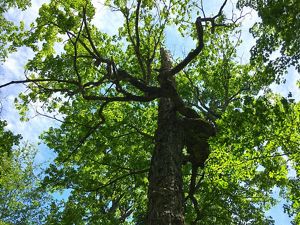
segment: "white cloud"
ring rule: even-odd
[[[27,122],[21,122],[19,114],[14,105],[14,100],[18,95],[20,93],[26,90],[25,85],[11,85],[1,89],[0,96],[3,107],[1,115],[1,119],[7,120],[8,124],[7,128],[11,130],[15,133],[23,135],[23,140],[28,142],[37,144],[38,140],[38,137],[42,131],[46,129],[54,123],[46,118],[39,117],[34,118]],[[26,63],[29,59],[33,57],[33,52],[28,48],[23,47],[18,49],[18,51],[10,55],[4,63],[0,65],[0,76],[1,84],[9,82],[15,80],[20,80],[25,79],[24,74],[24,67]],[[11,9],[5,14],[6,18],[18,24],[21,20],[25,22],[27,28],[32,21],[38,16],[38,10],[42,3],[46,1],[32,0],[32,6],[25,11],[24,12],[17,9]],[[50,157],[51,153],[44,148],[39,150],[37,156],[37,162],[43,162]]]
[[[106,6],[104,4],[104,0],[92,0],[93,5],[96,9],[95,17],[92,21],[94,25],[98,27],[101,31],[105,32],[111,35],[117,34],[118,33],[118,29],[123,23],[123,17],[121,13],[119,12],[114,11],[114,12]]]
[[[20,9],[13,8],[9,9],[5,16],[7,19],[13,21],[17,24],[21,21],[24,21],[27,28],[29,27],[30,23],[34,22],[38,15],[39,9],[41,5],[47,2],[49,2],[49,0],[32,0],[31,2],[31,6],[27,9],[25,11],[21,11]]]

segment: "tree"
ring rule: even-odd
[[[239,3],[239,7],[249,6],[257,11],[262,21],[256,23],[252,30],[252,34],[257,37],[258,37],[256,46],[252,50],[253,60],[258,60],[269,61],[269,66],[278,74],[288,66],[296,66],[296,69],[300,70],[299,66],[300,54],[299,50],[300,42],[299,33],[295,32],[300,28],[299,19],[299,15],[300,5],[293,0],[287,0],[265,1],[260,0],[256,1],[247,1],[241,0]],[[276,51],[280,51],[280,56],[270,61],[270,56]]]
[[[40,7],[40,14],[31,30],[21,36],[13,46],[25,45],[31,47],[36,53],[34,58],[28,62],[26,80],[14,81],[0,86],[4,87],[16,83],[28,84],[29,92],[22,93],[17,107],[24,113],[29,102],[42,101],[45,112],[63,114],[63,120],[52,117],[61,122],[61,126],[45,132],[42,138],[57,154],[57,159],[49,166],[43,185],[51,189],[72,189],[71,194],[63,207],[53,206],[56,224],[156,224],[273,224],[272,219],[265,216],[265,211],[277,202],[272,195],[275,186],[282,189],[297,207],[296,195],[292,194],[288,171],[289,165],[299,173],[299,104],[272,92],[268,87],[276,80],[276,76],[270,76],[270,66],[263,60],[252,61],[252,64],[238,64],[236,49],[240,43],[240,39],[234,39],[239,27],[236,19],[228,20],[224,12],[227,1],[223,2],[215,14],[207,18],[199,1],[116,1],[106,1],[106,5],[123,17],[124,22],[117,35],[110,36],[99,29],[93,20],[95,9],[90,1],[53,1]],[[194,40],[196,46],[184,58],[172,59],[165,43],[167,37],[165,30],[170,26]],[[54,52],[57,45],[63,46],[63,52]],[[285,74],[274,72],[281,78]],[[299,184],[295,180],[293,189]]]
[[[33,172],[37,172],[38,166],[34,165],[35,151],[33,147],[29,145],[20,143],[21,135],[16,135],[12,132],[6,129],[7,122],[4,120],[0,120],[0,204],[0,225],[19,224],[41,224],[48,212],[47,205],[51,198],[44,190],[40,189],[40,185],[41,179]],[[14,7],[24,10],[26,9],[30,2],[26,0],[6,0],[0,2],[0,61],[2,62],[6,58],[8,53],[16,50],[11,42],[15,39],[19,31],[23,30],[23,26],[22,22],[19,27],[5,18],[4,14],[9,8]]]
[[[240,7],[248,6],[253,8],[258,11],[262,21],[258,23],[251,29],[254,36],[258,37],[256,46],[252,50],[252,62],[254,65],[261,61],[265,62],[267,65],[269,73],[272,77],[276,77],[278,84],[282,74],[287,71],[285,70],[293,65],[298,72],[300,71],[300,36],[297,31],[300,27],[299,17],[300,5],[297,1],[289,0],[277,0],[275,1],[240,1]],[[299,192],[299,169],[296,169],[297,176],[289,178],[285,193],[284,194],[289,203],[285,205],[285,211],[289,213],[290,216],[295,215],[294,224],[300,224],[300,207],[298,199],[300,195]],[[276,52],[281,51],[278,57],[269,57]],[[292,97],[292,93],[290,93],[290,97]],[[299,159],[293,159],[296,161]]]
[[[20,145],[19,141],[21,136],[15,135],[9,131],[5,130],[6,122],[0,120],[0,138],[1,142],[0,149],[0,158],[1,162],[0,169],[0,224],[42,224],[43,221],[48,213],[47,204],[50,200],[50,196],[38,187],[40,180],[34,173],[35,168],[33,163],[35,154],[31,146],[15,147]]]

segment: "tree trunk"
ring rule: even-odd
[[[183,132],[178,121],[176,113],[175,105],[170,98],[166,96],[161,98],[159,101],[158,114],[158,126],[155,137],[155,147],[151,161],[151,165],[149,173],[148,206],[147,225],[184,225],[184,210],[183,206],[184,202],[182,174],[181,170],[182,162]],[[161,87],[171,85],[175,85],[175,80],[167,76],[171,66],[171,62],[164,49],[161,49],[162,66],[161,67],[160,81]]]
[[[156,134],[156,144],[151,162],[151,166],[149,176],[149,185],[148,198],[149,202],[148,209],[148,225],[177,225],[184,224],[183,207],[184,197],[182,187],[182,176],[181,171],[183,138],[182,131],[179,126],[176,116],[176,112],[171,101],[166,98],[162,98],[159,103],[158,126]]]

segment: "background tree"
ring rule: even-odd
[[[48,169],[43,184],[52,190],[71,188],[71,193],[62,210],[53,204],[53,214],[50,219],[59,224],[116,224],[120,223],[129,224],[192,224],[273,224],[272,218],[266,218],[265,213],[276,202],[272,194],[275,187],[291,191],[292,183],[288,176],[289,165],[299,172],[299,104],[290,99],[272,93],[269,86],[285,74],[273,70],[270,77],[270,66],[263,60],[257,60],[250,64],[240,64],[235,50],[240,43],[236,18],[228,20],[223,11],[227,1],[223,2],[215,14],[207,17],[199,1],[106,1],[106,5],[123,17],[124,21],[117,35],[111,36],[97,28],[93,19],[95,10],[90,1],[51,1],[41,7],[39,16],[28,32],[13,45],[27,45],[35,51],[35,57],[27,63],[26,80],[14,81],[0,86],[4,87],[16,83],[26,83],[30,91],[20,95],[18,107],[23,115],[29,102],[42,101],[45,112],[62,114],[61,126],[45,132],[42,139],[59,155]],[[165,30],[170,26],[177,27],[178,32],[193,39],[196,46],[183,58],[173,59],[167,51],[165,44],[167,37]],[[297,203],[296,195],[286,191],[287,196]],[[55,52],[55,44],[63,47],[63,52]]]
[[[262,61],[267,65],[268,71],[271,77],[276,77],[278,84],[282,78],[284,83],[285,81],[281,75],[289,68],[294,67],[299,73],[300,69],[300,34],[296,31],[300,29],[300,5],[297,1],[289,0],[277,0],[275,1],[239,1],[239,7],[247,6],[255,9],[258,13],[262,21],[256,23],[252,29],[252,33],[257,39],[256,46],[252,50],[252,64],[254,65]],[[285,196],[289,203],[285,205],[285,211],[294,216],[293,224],[300,224],[300,207],[298,199],[300,195],[299,192],[299,167],[295,165],[296,177],[290,177],[286,189]],[[290,160],[297,164],[298,157],[289,156]],[[289,93],[290,97],[292,97],[292,93]]]
[[[19,224],[42,224],[44,221],[48,212],[48,205],[51,199],[49,194],[45,192],[40,187],[41,178],[36,175],[36,174],[41,168],[34,164],[34,160],[36,151],[32,146],[19,142],[22,138],[21,135],[16,135],[14,134],[6,128],[7,122],[4,120],[0,120],[0,205],[0,225]],[[24,10],[30,5],[30,1],[8,0],[2,0],[0,4],[0,63],[6,58],[8,53],[16,50],[12,43],[24,28],[22,23],[17,25],[6,19],[4,15],[10,8],[15,7]],[[0,115],[2,110],[2,105],[1,103]]]
[[[42,224],[48,212],[48,203],[50,200],[50,196],[39,188],[40,179],[33,173],[37,169],[34,165],[34,151],[32,147],[28,145],[21,147],[19,142],[20,137],[5,129],[6,124],[4,121],[0,121],[0,139],[1,143],[0,148],[0,162],[1,160],[0,169],[0,224]]]
[[[252,50],[252,60],[262,60],[265,62],[269,62],[269,66],[274,70],[275,75],[281,74],[284,69],[290,66],[296,66],[296,68],[299,72],[299,66],[300,54],[299,50],[300,42],[300,37],[298,32],[295,32],[300,28],[299,15],[300,6],[297,1],[291,0],[261,1],[263,0],[251,1],[240,0],[239,3],[239,7],[247,6],[255,9],[258,13],[262,21],[256,23],[251,32],[257,38],[258,36],[256,45]],[[280,52],[279,56],[270,57],[275,51]]]

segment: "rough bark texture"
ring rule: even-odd
[[[156,135],[156,144],[151,163],[151,167],[149,175],[149,191],[148,196],[149,202],[148,225],[163,225],[184,224],[183,207],[184,198],[183,197],[181,168],[182,162],[182,136],[183,136],[176,117],[176,112],[171,101],[166,98],[162,98],[159,104],[158,127]]]
[[[149,202],[148,207],[148,211],[147,224],[150,225],[184,225],[184,208],[183,210],[184,199],[182,187],[183,185],[181,169],[182,163],[183,133],[177,118],[175,106],[170,97],[164,97],[159,100],[158,117],[158,128],[157,128],[155,141],[156,143],[151,162],[151,166],[149,174],[149,183],[148,198]],[[160,77],[161,86],[168,85],[175,85],[175,81],[168,76],[168,72],[172,66],[163,49],[161,54],[162,60],[162,65]]]

